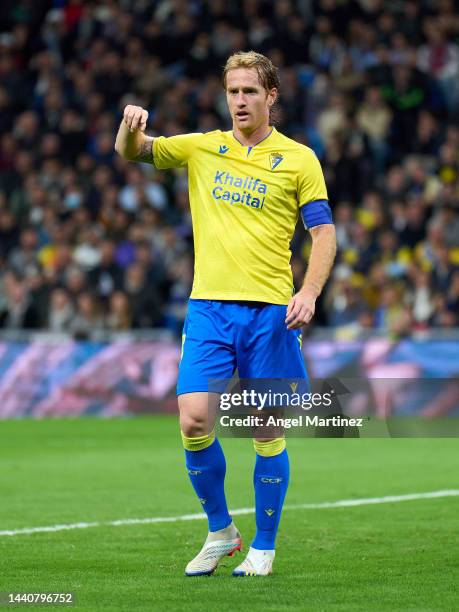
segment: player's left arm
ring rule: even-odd
[[[312,237],[312,246],[307,270],[302,287],[292,298],[288,305],[285,323],[288,329],[297,329],[310,322],[315,312],[315,304],[329,276],[336,253],[336,232],[328,202],[322,201],[305,205],[301,210],[303,219]]]

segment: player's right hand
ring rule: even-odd
[[[131,132],[138,130],[144,132],[146,128],[148,117],[148,111],[139,106],[131,105],[127,105],[124,110],[123,119],[126,124]]]

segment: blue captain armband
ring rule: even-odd
[[[306,229],[309,229],[318,225],[325,224],[333,224],[333,221],[331,209],[327,200],[315,200],[302,206],[300,210],[303,223]]]

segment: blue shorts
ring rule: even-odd
[[[183,331],[183,347],[178,378],[177,395],[193,392],[207,392],[209,388],[209,380],[231,379],[236,369],[240,379],[277,378],[287,378],[308,379],[301,348],[301,330],[287,330],[285,323],[287,306],[255,302],[190,299]]]

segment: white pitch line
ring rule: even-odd
[[[134,525],[177,522],[182,521],[201,520],[206,518],[205,513],[197,513],[166,517],[155,517],[140,519],[122,519],[104,522],[82,522],[49,526],[44,526],[0,531],[0,536],[10,536],[63,531],[67,530],[84,529],[93,527]],[[459,490],[442,490],[430,492],[369,498],[341,500],[330,502],[296,504],[284,506],[284,510],[313,509],[325,509],[389,503],[394,503],[417,500],[459,496]],[[254,513],[254,508],[240,508],[230,511],[231,515],[244,515]]]

